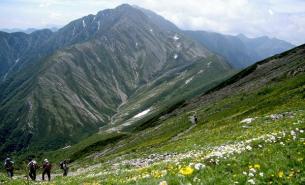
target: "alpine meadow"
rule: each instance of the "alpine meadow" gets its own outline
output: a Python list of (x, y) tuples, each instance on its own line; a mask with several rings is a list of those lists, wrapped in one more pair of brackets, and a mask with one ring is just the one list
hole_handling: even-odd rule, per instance
[(212, 2), (206, 0), (185, 2), (122, 0), (109, 1), (83, 0), (5, 1), (0, 3), (0, 90), (0, 158), (3, 162), (0, 171), (0, 185), (18, 185), (39, 184), (62, 185), (173, 185), (283, 184), (292, 185), (305, 184), (305, 45), (305, 23), (305, 2), (298, 0), (283, 2), (249, 0), (227, 1), (219, 0)]

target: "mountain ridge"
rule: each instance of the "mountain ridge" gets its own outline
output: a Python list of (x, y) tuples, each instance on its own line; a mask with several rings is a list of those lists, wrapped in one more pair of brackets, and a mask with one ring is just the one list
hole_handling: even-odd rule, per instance
[[(12, 70), (8, 77), (1, 85), (0, 108), (2, 124), (0, 130), (4, 142), (0, 151), (7, 152), (17, 151), (27, 148), (34, 151), (38, 148), (51, 149), (74, 143), (99, 130), (99, 128), (109, 124), (111, 116), (115, 114), (119, 105), (127, 101), (128, 97), (134, 94), (138, 88), (148, 85), (150, 89), (156, 89), (154, 99), (163, 96), (167, 98), (159, 100), (159, 106), (154, 105), (154, 101), (145, 98), (151, 92), (147, 88), (139, 98), (143, 101), (143, 105), (137, 105), (127, 117), (117, 124), (123, 124), (125, 120), (141, 111), (143, 107), (155, 106), (155, 111), (162, 111), (160, 105), (167, 103), (176, 103), (169, 97), (174, 97), (176, 92), (190, 97), (191, 92), (184, 92), (187, 86), (178, 86), (178, 82), (183, 82), (192, 75), (197, 74), (189, 85), (196, 83), (201, 79), (211, 79), (197, 86), (203, 88), (212, 80), (220, 79), (224, 74), (228, 75), (233, 71), (223, 58), (217, 56), (199, 44), (179, 33), (172, 32), (162, 26), (157, 26), (141, 11), (128, 5), (124, 5), (112, 10), (101, 11), (96, 16), (92, 15), (83, 17), (72, 22), (49, 36), (44, 42), (40, 42), (39, 49), (30, 50), (20, 62), (18, 70)], [(199, 75), (199, 71), (210, 68), (211, 72)], [(170, 93), (170, 88), (175, 85), (179, 91)], [(39, 32), (35, 32), (29, 35), (39, 39)], [(163, 85), (166, 81), (169, 85)]]

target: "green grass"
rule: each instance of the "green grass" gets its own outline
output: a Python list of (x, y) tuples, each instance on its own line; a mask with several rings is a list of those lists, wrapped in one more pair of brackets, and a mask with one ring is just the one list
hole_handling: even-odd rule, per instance
[[(66, 150), (59, 150), (48, 154), (54, 162), (62, 158), (72, 158), (77, 159), (71, 166), (72, 171), (81, 168), (85, 168), (95, 164), (101, 165), (69, 178), (56, 177), (53, 182), (58, 184), (158, 184), (163, 180), (170, 184), (251, 184), (251, 179), (257, 184), (305, 184), (305, 166), (304, 162), (305, 150), (305, 133), (300, 131), (305, 129), (305, 84), (305, 74), (299, 74), (288, 78), (284, 75), (261, 87), (256, 90), (239, 92), (224, 98), (215, 98), (207, 103), (193, 102), (191, 106), (185, 107), (180, 111), (174, 111), (170, 116), (154, 120), (150, 126), (128, 134), (118, 132), (114, 135), (103, 133), (95, 135), (80, 143)], [(285, 136), (276, 134), (276, 142), (271, 143), (263, 139), (257, 139), (246, 144), (241, 147), (251, 146), (252, 150), (246, 150), (219, 158), (217, 163), (210, 161), (216, 157), (206, 157), (219, 146), (229, 146), (266, 135), (285, 132)], [(165, 153), (176, 154), (177, 158), (173, 157), (166, 161), (156, 160), (153, 164), (143, 167), (136, 167), (129, 163), (131, 159), (141, 159), (146, 160), (150, 154), (161, 155)], [(184, 175), (180, 173), (181, 168), (189, 166), (194, 169), (193, 163), (203, 163), (207, 167), (201, 170), (195, 170), (189, 175)], [(196, 112), (199, 119), (198, 125), (186, 132), (191, 126), (188, 117), (192, 112)], [(256, 118), (246, 129), (241, 121), (246, 118)], [(285, 114), (287, 115), (277, 120), (270, 119), (271, 114)], [(100, 151), (104, 151), (104, 155), (97, 157), (92, 157)], [(260, 167), (255, 167), (256, 172), (252, 172), (253, 176), (248, 174), (255, 165)], [(22, 180), (11, 181), (16, 184), (22, 184)], [(291, 130), (298, 134), (294, 140)], [(119, 167), (113, 167), (116, 162)], [(5, 179), (2, 175), (0, 179)]]

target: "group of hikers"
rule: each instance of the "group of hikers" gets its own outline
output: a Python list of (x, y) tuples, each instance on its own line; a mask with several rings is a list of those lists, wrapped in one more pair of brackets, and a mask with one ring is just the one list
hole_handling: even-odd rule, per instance
[[(31, 158), (30, 157), (29, 162), (27, 165), (28, 175), (25, 177), (30, 177), (34, 182), (36, 179), (36, 173), (39, 168), (39, 166), (35, 160)], [(52, 164), (47, 160), (49, 159), (44, 159), (42, 166), (43, 171), (42, 174), (42, 178), (43, 182), (45, 179), (45, 175), (47, 175), (49, 182), (51, 179), (51, 174)], [(4, 166), (6, 170), (8, 177), (12, 178), (14, 175), (14, 162), (10, 159), (12, 158), (7, 157), (4, 162)], [(67, 176), (68, 174), (69, 167), (68, 166), (69, 160), (63, 160), (65, 161), (61, 161), (59, 165), (61, 167), (59, 168), (63, 170), (63, 176)]]

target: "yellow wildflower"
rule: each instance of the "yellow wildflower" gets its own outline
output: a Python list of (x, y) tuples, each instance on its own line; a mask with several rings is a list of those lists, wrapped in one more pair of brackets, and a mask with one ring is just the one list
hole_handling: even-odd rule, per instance
[(281, 178), (284, 176), (284, 172), (283, 171), (279, 171), (278, 173), (278, 177)]
[(156, 170), (154, 171), (152, 171), (152, 176), (156, 178), (159, 178), (163, 176), (161, 172)]
[(259, 164), (255, 164), (254, 167), (254, 168), (259, 169), (260, 169), (260, 165)]
[(184, 167), (180, 169), (179, 173), (186, 176), (189, 175), (191, 175), (193, 172), (195, 170), (188, 166), (186, 167)]

